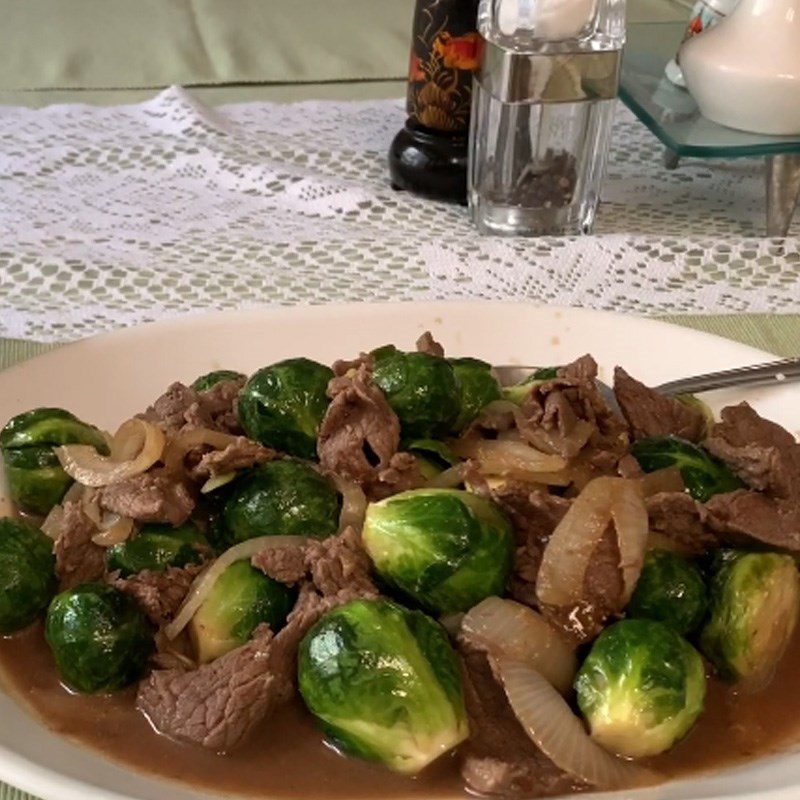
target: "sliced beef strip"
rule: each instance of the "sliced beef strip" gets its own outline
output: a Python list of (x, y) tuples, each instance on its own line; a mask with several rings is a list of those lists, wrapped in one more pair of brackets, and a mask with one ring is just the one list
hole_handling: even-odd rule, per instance
[(277, 457), (277, 452), (243, 436), (239, 436), (222, 450), (213, 450), (202, 455), (197, 463), (189, 471), (190, 476), (193, 480), (202, 481), (212, 477), (239, 470), (246, 469), (273, 459)]
[(195, 500), (189, 488), (182, 482), (174, 477), (154, 471), (141, 474), (120, 482), (107, 486), (100, 490), (99, 497), (101, 507), (108, 511), (143, 522), (169, 523), (175, 526), (186, 521), (194, 508)]
[(105, 571), (105, 549), (93, 543), (92, 538), (97, 532), (96, 526), (84, 512), (79, 501), (69, 501), (63, 504), (63, 514), (60, 520), (54, 547), (56, 563), (56, 571), (62, 591), (86, 583), (102, 579)]
[(528, 737), (512, 712), (502, 688), (494, 678), (486, 655), (463, 640), (460, 647), (463, 659), (465, 700), (470, 724), (470, 737), (460, 750), (462, 757), (462, 776), (469, 789), (479, 794), (509, 797), (539, 797), (567, 793), (585, 788), (553, 764)]
[(721, 422), (714, 425), (704, 445), (711, 453), (726, 462), (737, 475), (751, 488), (768, 493), (772, 497), (784, 499), (795, 498), (800, 504), (800, 446), (789, 432), (777, 424), (765, 419), (746, 403), (726, 408), (721, 411)]
[(706, 523), (706, 510), (688, 494), (684, 492), (659, 492), (645, 499), (648, 514), (650, 531), (667, 539), (679, 550), (688, 555), (701, 555), (719, 544), (719, 536)]
[(240, 745), (256, 727), (277, 707), (290, 698), (295, 689), (297, 649), (304, 635), (323, 614), (339, 602), (337, 598), (323, 599), (307, 586), (301, 594), (283, 629), (275, 637), (266, 625), (260, 626), (248, 643), (193, 671), (180, 668), (155, 670), (140, 684), (137, 696), (137, 706), (159, 732), (179, 741), (195, 744), (219, 752), (228, 752)]
[(122, 579), (117, 572), (107, 575), (107, 582), (111, 585), (134, 598), (142, 610), (155, 625), (162, 626), (171, 621), (185, 598), (194, 579), (202, 569), (202, 565), (188, 565), (184, 567), (169, 567), (164, 571), (145, 570)]
[(379, 593), (372, 579), (372, 562), (360, 542), (360, 538), (354, 529), (348, 528), (340, 534), (321, 540), (312, 540), (308, 544), (295, 547), (277, 548), (266, 548), (252, 558), (251, 563), (274, 580), (291, 585), (303, 583), (309, 579), (316, 590), (324, 597), (344, 596), (345, 592), (354, 597), (375, 597)]
[(673, 398), (662, 395), (632, 377), (622, 367), (617, 367), (614, 372), (614, 392), (622, 412), (630, 427), (633, 438), (637, 440), (652, 437), (672, 435), (697, 443), (703, 439), (706, 429), (706, 420), (702, 412), (686, 405)]
[(441, 358), (444, 358), (445, 354), (444, 348), (439, 342), (435, 340), (430, 331), (426, 331), (416, 340), (416, 347), (417, 351)]
[(794, 552), (800, 552), (800, 503), (793, 499), (775, 499), (756, 491), (740, 490), (713, 496), (705, 505), (707, 524), (730, 544), (750, 546), (755, 542)]
[(166, 433), (177, 433), (185, 424), (185, 413), (197, 399), (197, 393), (189, 387), (179, 382), (174, 382), (168, 388), (140, 417), (145, 420), (161, 427)]
[(394, 494), (422, 486), (425, 482), (419, 469), (418, 463), (412, 454), (407, 452), (398, 452), (392, 456), (387, 467), (378, 471), (376, 479), (368, 488), (367, 495), (372, 500), (379, 500)]

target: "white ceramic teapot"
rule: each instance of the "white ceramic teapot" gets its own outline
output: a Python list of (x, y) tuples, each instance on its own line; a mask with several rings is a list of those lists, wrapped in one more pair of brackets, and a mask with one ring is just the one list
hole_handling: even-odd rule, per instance
[(714, 28), (685, 42), (680, 51), (680, 63), (688, 88), (705, 117), (722, 125), (750, 132), (779, 135), (800, 134), (800, 0), (743, 0), (733, 13)]

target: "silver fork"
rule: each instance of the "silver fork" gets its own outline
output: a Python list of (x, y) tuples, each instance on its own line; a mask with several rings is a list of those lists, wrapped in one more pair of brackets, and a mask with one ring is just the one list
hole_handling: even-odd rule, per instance
[[(699, 375), (668, 382), (654, 387), (660, 393), (671, 396), (682, 394), (691, 394), (732, 387), (777, 385), (800, 380), (800, 356), (776, 361)], [(520, 382), (538, 368), (527, 366), (501, 365), (494, 368), (495, 373), (502, 386), (508, 386)], [(604, 394), (611, 392), (611, 388), (599, 381)]]

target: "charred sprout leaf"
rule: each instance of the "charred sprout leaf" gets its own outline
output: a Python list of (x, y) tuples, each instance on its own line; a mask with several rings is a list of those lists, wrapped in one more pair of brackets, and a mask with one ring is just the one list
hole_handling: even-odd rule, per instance
[(108, 452), (105, 438), (96, 428), (81, 421), (68, 411), (56, 408), (38, 408), (13, 417), (0, 433), (0, 444), (6, 469), (11, 497), (16, 506), (27, 512), (44, 516), (61, 500), (72, 482), (60, 465), (53, 451), (53, 447), (65, 444), (86, 444), (94, 447), (104, 454)]
[(667, 625), (681, 635), (691, 634), (703, 621), (708, 605), (708, 592), (700, 568), (676, 553), (664, 550), (651, 550), (646, 554), (644, 564), (634, 592), (626, 611), (628, 618), (644, 618), (657, 620)]
[(233, 562), (218, 578), (210, 592), (190, 621), (188, 628), (199, 663), (207, 663), (246, 643), (257, 626), (266, 622), (274, 633), (281, 629), (296, 600), (297, 594), (295, 590), (275, 581), (250, 565), (247, 560)]
[(704, 503), (716, 494), (735, 491), (745, 486), (722, 461), (712, 456), (693, 443), (674, 436), (648, 438), (635, 442), (630, 450), (646, 473), (670, 467), (678, 467), (687, 490), (693, 498)]
[(125, 687), (141, 677), (153, 647), (153, 635), (149, 624), (132, 597), (108, 585), (89, 583), (61, 593), (54, 598), (48, 610), (45, 631), (46, 639), (52, 651), (61, 677), (71, 688), (84, 693), (110, 692)]
[(305, 702), (333, 743), (346, 753), (382, 763), (395, 771), (414, 774), (464, 740), (468, 734), (459, 663), (443, 628), (422, 613), (408, 610), (386, 600), (363, 600), (349, 603), (326, 614), (309, 632), (300, 645), (298, 671), (300, 692)]
[(234, 380), (245, 379), (247, 376), (242, 373), (232, 370), (223, 369), (210, 372), (199, 377), (191, 384), (191, 388), (197, 392), (204, 392), (221, 382)]
[(619, 622), (606, 629), (595, 641), (576, 678), (577, 703), (589, 726), (592, 737), (609, 751), (635, 758), (655, 755), (669, 749), (689, 731), (703, 709), (706, 683), (702, 659), (690, 644), (669, 627), (653, 620), (633, 619)]
[(792, 556), (773, 553), (750, 553), (726, 549), (719, 553), (712, 568), (710, 617), (700, 636), (701, 649), (723, 677), (733, 680), (742, 680), (758, 688), (770, 679), (787, 646), (796, 625), (800, 600), (800, 579)]
[(483, 408), (491, 402), (501, 398), (500, 386), (493, 374), (491, 365), (486, 362), (473, 358), (452, 358), (448, 360), (453, 369), (458, 385), (460, 398), (458, 415), (453, 426), (453, 432), (458, 433), (468, 426), (478, 415)]
[(403, 592), (425, 608), (440, 614), (465, 611), (488, 596), (503, 594), (510, 573), (514, 549), (514, 544), (511, 526), (500, 510), (490, 500), (465, 491), (446, 489), (420, 489), (401, 493), (368, 506), (362, 540), (381, 578)]
[(558, 367), (543, 367), (535, 370), (523, 380), (516, 384), (511, 386), (502, 387), (502, 397), (520, 406), (528, 396), (534, 387), (546, 381), (556, 379)]
[[(447, 360), (419, 352), (407, 353), (395, 351), (375, 358), (374, 382), (385, 394), (390, 405), (399, 418), (403, 437), (407, 439), (416, 438), (434, 438), (448, 433), (459, 414), (460, 402), (459, 388), (453, 368)], [(378, 353), (387, 349), (382, 348)]]
[(331, 369), (307, 358), (295, 358), (282, 361), (260, 370), (250, 377), (238, 399), (238, 412), (240, 423), (250, 438), (294, 456), (311, 459), (315, 457), (317, 432), (329, 402), (326, 393), (328, 383), (333, 376)]
[(208, 549), (208, 543), (197, 527), (192, 523), (187, 523), (175, 529), (168, 525), (152, 524), (143, 526), (137, 535), (132, 538), (108, 548), (106, 555), (107, 568), (109, 572), (119, 570), (122, 577), (126, 577), (144, 570), (164, 571), (169, 567), (180, 567), (200, 563), (203, 559), (203, 551)]
[(339, 496), (332, 483), (308, 464), (292, 460), (276, 460), (257, 466), (220, 490), (224, 504), (212, 527), (213, 543), (222, 549), (254, 537), (269, 535), (306, 535), (322, 538), (337, 532), (340, 507)]
[(12, 518), (0, 518), (0, 634), (11, 633), (32, 623), (47, 607), (57, 588), (51, 540), (32, 524)]

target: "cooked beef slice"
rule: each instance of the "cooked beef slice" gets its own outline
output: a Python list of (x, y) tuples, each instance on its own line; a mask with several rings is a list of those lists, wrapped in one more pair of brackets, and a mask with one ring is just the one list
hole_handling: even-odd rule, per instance
[(704, 445), (714, 455), (726, 462), (737, 475), (751, 488), (768, 493), (772, 497), (785, 499), (794, 498), (800, 503), (800, 446), (790, 433), (777, 424), (763, 418), (746, 403), (722, 409), (720, 422), (714, 425)]
[(266, 625), (260, 626), (248, 643), (195, 670), (176, 668), (153, 671), (140, 685), (137, 695), (137, 706), (159, 732), (176, 740), (199, 745), (218, 752), (227, 752), (236, 748), (269, 713), (293, 694), (295, 683), (297, 649), (303, 636), (320, 617), (335, 604), (333, 600), (325, 600), (312, 591), (302, 592), (284, 627), (275, 637)]
[(92, 538), (97, 532), (96, 526), (84, 512), (79, 501), (69, 501), (63, 504), (63, 513), (58, 528), (54, 549), (56, 564), (56, 573), (59, 579), (61, 591), (72, 588), (80, 584), (102, 579), (105, 569), (105, 549), (93, 543)]
[(196, 465), (191, 468), (190, 475), (194, 480), (203, 481), (209, 478), (231, 472), (246, 469), (273, 459), (277, 456), (275, 451), (243, 436), (239, 436), (222, 450), (213, 450), (202, 455)]
[(676, 545), (681, 552), (694, 555), (701, 555), (719, 544), (719, 537), (705, 522), (706, 510), (686, 492), (659, 492), (646, 499), (650, 530), (668, 539)]
[(291, 585), (309, 580), (315, 589), (324, 597), (344, 597), (345, 592), (352, 597), (374, 597), (378, 595), (378, 591), (372, 579), (372, 562), (362, 546), (357, 532), (350, 527), (340, 534), (320, 540), (311, 540), (308, 544), (295, 547), (279, 548), (265, 548), (251, 559), (251, 563), (273, 579)]
[(510, 797), (539, 797), (560, 794), (584, 788), (553, 764), (536, 746), (526, 734), (511, 710), (503, 690), (494, 677), (485, 654), (462, 641), (460, 649), (463, 655), (465, 700), (470, 724), (470, 737), (461, 749), (462, 761), (462, 776), (469, 789), (480, 794)]
[(241, 429), (236, 411), (236, 401), (245, 381), (245, 378), (219, 382), (206, 391), (199, 393), (179, 382), (174, 383), (140, 417), (157, 425), (169, 434), (200, 427), (232, 433), (241, 433)]
[(155, 472), (147, 472), (108, 486), (100, 490), (100, 506), (106, 510), (142, 522), (170, 523), (175, 526), (185, 522), (194, 508), (195, 502), (191, 493), (185, 484), (173, 477)]
[(111, 585), (134, 598), (142, 610), (155, 625), (161, 626), (171, 621), (183, 602), (194, 579), (203, 567), (199, 565), (188, 565), (184, 567), (169, 567), (164, 571), (145, 570), (125, 578), (120, 578), (118, 573), (108, 575), (107, 580)]
[(438, 357), (443, 358), (445, 354), (443, 346), (435, 340), (430, 331), (426, 331), (416, 340), (416, 347), (417, 351)]
[(421, 485), (422, 479), (414, 459), (410, 454), (397, 452), (400, 442), (400, 423), (382, 391), (372, 382), (371, 360), (363, 360), (358, 366), (331, 380), (328, 386), (328, 395), (331, 401), (319, 429), (317, 448), (322, 468), (360, 484), (369, 497), (376, 499), (401, 490)]
[(633, 378), (622, 367), (616, 367), (614, 373), (614, 392), (623, 414), (629, 425), (633, 438), (637, 440), (657, 436), (674, 435), (696, 443), (703, 439), (706, 427), (706, 420), (702, 412), (675, 399), (662, 395)]
[(775, 499), (757, 491), (740, 490), (713, 496), (705, 505), (707, 524), (731, 544), (748, 546), (755, 542), (795, 552), (800, 552), (800, 503), (795, 499)]

